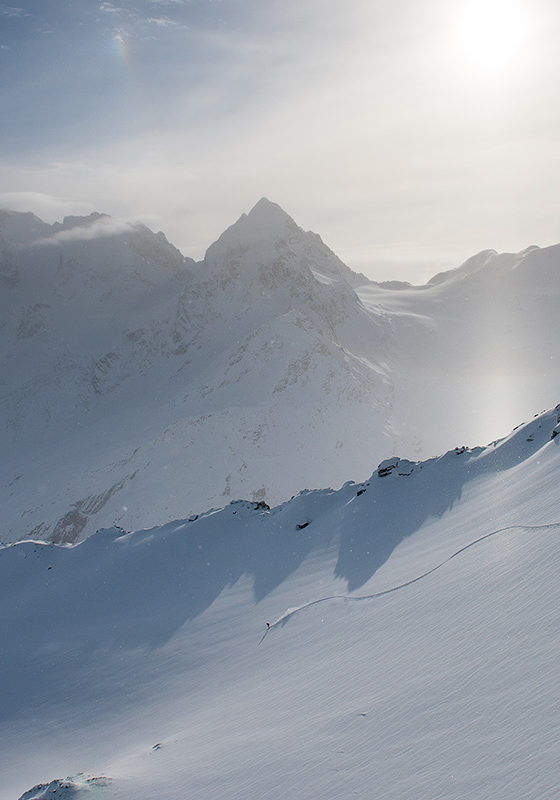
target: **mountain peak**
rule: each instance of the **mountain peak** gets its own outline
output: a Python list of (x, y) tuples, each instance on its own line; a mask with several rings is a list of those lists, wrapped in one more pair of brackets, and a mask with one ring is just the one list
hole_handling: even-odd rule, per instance
[(82, 216), (71, 215), (64, 217), (62, 223), (55, 223), (53, 226), (53, 230), (66, 230), (78, 227), (87, 227), (100, 220), (110, 220), (111, 218), (108, 214), (97, 212), (93, 212), (88, 215)]
[(482, 270), (498, 255), (497, 251), (493, 249), (486, 249), (472, 256), (463, 263), (459, 267), (436, 274), (427, 282), (429, 286), (440, 284), (452, 278), (463, 278), (466, 276)]
[(247, 214), (243, 214), (233, 228), (241, 228), (245, 235), (249, 234), (252, 239), (271, 239), (284, 238), (288, 232), (294, 232), (300, 230), (294, 220), (277, 204), (264, 197), (262, 197)]
[(262, 197), (253, 207), (247, 215), (247, 218), (273, 219), (293, 222), (292, 218), (276, 203), (269, 200), (265, 197)]
[(292, 276), (299, 275), (299, 280), (309, 280), (325, 284), (342, 282), (352, 287), (367, 283), (366, 278), (353, 272), (326, 246), (318, 235), (304, 230), (276, 203), (262, 197), (247, 214), (242, 214), (235, 224), (229, 227), (207, 250), (205, 260), (207, 268), (224, 270), (239, 276), (242, 271), (245, 276), (261, 276), (283, 260), (285, 272)]
[(286, 241), (296, 234), (303, 236), (304, 232), (300, 229), (291, 217), (276, 204), (263, 197), (255, 205), (247, 214), (243, 213), (235, 223), (227, 229), (207, 251), (205, 261), (213, 261), (219, 252), (235, 250), (243, 251), (248, 247), (261, 249), (265, 247), (274, 247), (274, 242)]
[(16, 244), (32, 240), (40, 236), (47, 235), (51, 227), (34, 214), (30, 212), (20, 212), (7, 209), (0, 209), (0, 237), (13, 244)]

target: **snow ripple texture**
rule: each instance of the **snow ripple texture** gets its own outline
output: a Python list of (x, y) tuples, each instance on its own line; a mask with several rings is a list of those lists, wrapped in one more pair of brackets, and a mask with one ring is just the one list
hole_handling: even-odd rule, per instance
[(341, 594), (331, 595), (316, 599), (297, 607), (288, 609), (275, 621), (267, 629), (260, 640), (259, 645), (265, 639), (268, 633), (276, 627), (285, 625), (292, 617), (312, 607), (326, 602), (338, 600), (349, 601), (362, 601), (376, 599), (403, 589), (416, 583), (428, 577), (459, 556), (478, 544), (495, 536), (516, 530), (523, 531), (537, 531), (541, 532), (553, 530), (557, 532), (560, 528), (560, 522), (546, 525), (522, 526), (509, 526), (495, 530), (476, 539), (458, 550), (432, 568), (409, 580), (384, 590), (370, 594), (356, 596)]

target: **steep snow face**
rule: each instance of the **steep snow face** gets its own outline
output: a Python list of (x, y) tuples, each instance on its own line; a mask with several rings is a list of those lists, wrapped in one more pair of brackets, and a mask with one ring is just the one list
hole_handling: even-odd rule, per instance
[(23, 213), (0, 209), (0, 240), (5, 244), (26, 244), (43, 236), (47, 236), (51, 230), (50, 226), (31, 213)]
[(280, 286), (291, 288), (292, 296), (300, 295), (304, 291), (309, 292), (312, 284), (308, 283), (313, 276), (322, 284), (345, 283), (354, 286), (367, 282), (364, 276), (353, 272), (328, 248), (316, 234), (304, 231), (276, 204), (262, 198), (249, 213), (245, 214), (218, 239), (208, 250), (205, 257), (205, 263), (210, 273), (218, 273), (222, 282), (228, 283), (242, 275), (253, 291), (262, 294)]
[(116, 233), (110, 218), (97, 215), (86, 218), (66, 219), (61, 226), (47, 226), (49, 232), (39, 229), (38, 236), (25, 245), (10, 238), (10, 230), (4, 232), (14, 276), (2, 294), (2, 375), (5, 388), (3, 395), (8, 442), (16, 447), (40, 443), (46, 439), (57, 443), (62, 428), (86, 422), (95, 397), (115, 388), (128, 376), (142, 374), (155, 356), (174, 351), (173, 320), (169, 323), (169, 310), (189, 278), (189, 263), (165, 240), (140, 226), (126, 226), (125, 232)]
[(484, 250), (468, 259), (459, 267), (455, 269), (439, 273), (432, 277), (427, 285), (432, 286), (440, 284), (445, 282), (464, 278), (477, 272), (488, 266), (494, 259), (497, 254), (496, 250)]
[(360, 304), (352, 287), (360, 279), (331, 252), (315, 234), (305, 232), (277, 205), (263, 198), (248, 214), (243, 216), (208, 249), (199, 275), (203, 277), (204, 290), (213, 314), (221, 317), (222, 327), (230, 342), (241, 318), (245, 327), (249, 319), (254, 329), (286, 316), (299, 320), (298, 324), (307, 329), (308, 334), (325, 337), (338, 344), (339, 325), (357, 315)]
[[(244, 495), (277, 503), (311, 482), (340, 484), (350, 474), (366, 474), (371, 456), (385, 436), (384, 425), (389, 398), (384, 321), (360, 303), (350, 283), (360, 280), (313, 234), (306, 234), (277, 206), (264, 200), (221, 237), (200, 265), (183, 258), (161, 235), (99, 215), (65, 219), (61, 225), (33, 227), (26, 245), (2, 228), (9, 250), (3, 261), (5, 272), (13, 276), (4, 295), (2, 346), (4, 451), (13, 453), (4, 465), (3, 506), (6, 510), (5, 541), (26, 536), (72, 542), (114, 522), (127, 525), (154, 524)], [(360, 456), (351, 445), (360, 438), (365, 446)]]
[(501, 443), (472, 450), (460, 447), (427, 462), (386, 459), (364, 484), (349, 484), (337, 491), (307, 491), (275, 509), (254, 501), (233, 503), (222, 510), (132, 533), (112, 528), (72, 547), (25, 542), (0, 549), (0, 682), (11, 688), (0, 699), (0, 745), (4, 757), (0, 798), (56, 799), (60, 790), (77, 800), (102, 794), (124, 800), (175, 800), (186, 792), (206, 800), (267, 798), (335, 799), (353, 794), (399, 800), (441, 796), (451, 800), (509, 800), (513, 797), (553, 800), (557, 792), (559, 600), (558, 487), (560, 471), (559, 407), (522, 425)]

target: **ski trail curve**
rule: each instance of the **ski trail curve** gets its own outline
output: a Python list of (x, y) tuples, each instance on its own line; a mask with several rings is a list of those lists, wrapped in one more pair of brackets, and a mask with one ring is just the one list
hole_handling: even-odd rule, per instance
[(334, 600), (361, 601), (375, 599), (395, 592), (417, 583), (435, 572), (466, 551), (483, 541), (500, 534), (514, 530), (524, 530), (541, 531), (560, 528), (560, 523), (551, 523), (544, 525), (514, 525), (501, 528), (488, 533), (474, 540), (456, 551), (434, 567), (411, 579), (395, 586), (371, 594), (355, 596), (339, 594), (322, 597), (308, 602), (300, 606), (288, 609), (275, 621), (267, 628), (259, 642), (260, 645), (269, 632), (278, 626), (283, 625), (295, 615), (318, 604)]

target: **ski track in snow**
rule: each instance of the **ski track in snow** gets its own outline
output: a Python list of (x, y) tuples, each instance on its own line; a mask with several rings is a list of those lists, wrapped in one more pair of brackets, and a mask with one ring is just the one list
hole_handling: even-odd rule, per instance
[(438, 564), (425, 572), (407, 581), (387, 589), (370, 594), (357, 596), (347, 595), (331, 595), (313, 600), (298, 607), (289, 609), (274, 622), (270, 626), (264, 633), (259, 642), (259, 646), (270, 631), (278, 626), (286, 624), (295, 615), (321, 603), (335, 600), (352, 601), (362, 601), (375, 599), (395, 592), (410, 586), (418, 582), (432, 574), (460, 555), (481, 542), (503, 533), (514, 530), (540, 531), (560, 529), (560, 523), (552, 523), (544, 525), (514, 525), (501, 528), (488, 533), (476, 539), (462, 547)]

